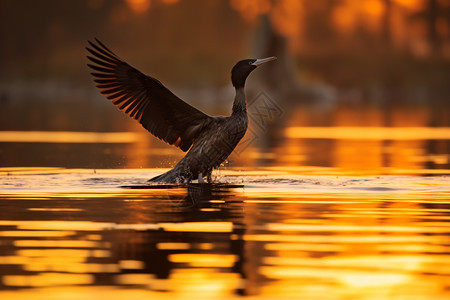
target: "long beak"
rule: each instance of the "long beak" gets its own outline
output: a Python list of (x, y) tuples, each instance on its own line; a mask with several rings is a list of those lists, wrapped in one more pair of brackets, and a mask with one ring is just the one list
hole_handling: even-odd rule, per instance
[(257, 66), (261, 65), (262, 64), (270, 61), (275, 60), (278, 58), (276, 57), (272, 56), (274, 57), (263, 58), (261, 59), (257, 59), (254, 63), (253, 61), (252, 65)]

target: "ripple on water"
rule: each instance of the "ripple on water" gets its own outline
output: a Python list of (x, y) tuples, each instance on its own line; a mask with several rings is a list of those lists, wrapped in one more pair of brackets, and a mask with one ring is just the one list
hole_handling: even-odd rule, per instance
[[(415, 192), (444, 192), (449, 190), (449, 179), (445, 176), (396, 176), (392, 175), (380, 176), (333, 176), (278, 174), (272, 175), (244, 175), (240, 172), (222, 172), (214, 178), (216, 183), (240, 186), (244, 186), (246, 191), (259, 190), (266, 192), (281, 193), (288, 191), (292, 193), (369, 193), (373, 192), (382, 193)], [(115, 191), (122, 186), (149, 186), (148, 179), (166, 170), (72, 170), (62, 169), (58, 171), (52, 169), (51, 172), (33, 173), (29, 174), (22, 171), (18, 173), (11, 172), (0, 177), (0, 188), (6, 192), (63, 191), (78, 190), (76, 192), (102, 189), (106, 191), (111, 190)]]

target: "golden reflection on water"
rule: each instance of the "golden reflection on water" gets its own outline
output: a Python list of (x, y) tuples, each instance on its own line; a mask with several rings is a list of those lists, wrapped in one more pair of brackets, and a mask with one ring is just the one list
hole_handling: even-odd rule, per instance
[(285, 129), (285, 137), (298, 139), (301, 138), (328, 139), (353, 140), (448, 140), (450, 136), (450, 127), (369, 127), (289, 127)]
[(146, 137), (143, 133), (125, 132), (88, 132), (58, 131), (0, 131), (0, 142), (44, 143), (134, 143), (139, 141)]
[(3, 276), (3, 282), (6, 286), (17, 287), (34, 287), (51, 286), (66, 285), (91, 284), (93, 281), (93, 275), (81, 274), (55, 273), (45, 273), (38, 275), (23, 276), (17, 275), (9, 275)]
[[(243, 184), (231, 187), (193, 185), (172, 189), (120, 189), (118, 185), (129, 182), (139, 185), (158, 170), (74, 170), (41, 169), (41, 175), (35, 170), (10, 170), (1, 177), (0, 218), (0, 298), (7, 299), (121, 298), (145, 297), (155, 299), (191, 298), (200, 299), (237, 299), (243, 297), (269, 299), (297, 298), (306, 299), (442, 299), (450, 297), (450, 184), (446, 176), (382, 176), (316, 175), (322, 171), (310, 169), (309, 175), (295, 175), (299, 169), (269, 168), (244, 174), (231, 170), (222, 172), (220, 180)], [(27, 181), (27, 188), (14, 184)]]
[[(372, 174), (449, 174), (450, 164), (450, 154), (448, 150), (450, 139), (450, 127), (444, 125), (440, 127), (429, 127), (429, 115), (421, 116), (418, 111), (394, 113), (388, 123), (379, 112), (365, 112), (367, 119), (362, 118), (360, 114), (344, 111), (336, 113), (329, 126), (310, 126), (315, 123), (307, 113), (295, 108), (291, 116), (281, 128), (267, 128), (263, 131), (249, 131), (244, 139), (249, 139), (249, 143), (241, 143), (229, 159), (236, 166), (250, 170), (260, 167), (291, 168), (315, 169), (322, 168), (335, 168), (338, 175), (344, 172), (352, 172), (357, 175)], [(38, 173), (45, 170), (49, 172), (61, 172), (65, 169), (51, 167), (23, 168), (11, 167), (24, 165), (51, 166), (87, 166), (93, 168), (118, 168), (138, 169), (144, 167), (171, 167), (183, 156), (182, 152), (161, 142), (141, 131), (137, 132), (70, 132), (0, 131), (0, 140), (4, 147), (2, 154), (4, 158), (1, 172), (17, 172)]]

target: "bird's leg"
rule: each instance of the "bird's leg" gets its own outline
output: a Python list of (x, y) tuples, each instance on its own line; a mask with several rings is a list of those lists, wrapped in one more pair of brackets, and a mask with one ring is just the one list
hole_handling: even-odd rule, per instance
[(205, 183), (205, 180), (204, 182), (202, 173), (199, 173), (198, 176), (198, 183)]
[(207, 181), (208, 183), (212, 183), (212, 172), (208, 172), (207, 175)]

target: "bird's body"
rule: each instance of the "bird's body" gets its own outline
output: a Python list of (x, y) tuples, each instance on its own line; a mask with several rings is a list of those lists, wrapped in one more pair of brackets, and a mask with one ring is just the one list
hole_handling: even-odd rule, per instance
[(229, 117), (213, 117), (204, 127), (197, 139), (188, 152), (173, 169), (161, 175), (151, 179), (152, 182), (188, 182), (195, 179), (202, 181), (203, 176), (207, 176), (209, 181), (212, 170), (218, 168), (222, 162), (226, 160), (231, 153), (245, 134), (247, 129), (248, 122), (246, 109), (244, 105), (243, 109), (233, 114)]
[(248, 124), (244, 86), (247, 76), (260, 64), (275, 59), (273, 57), (259, 60), (253, 59), (244, 60), (237, 63), (232, 70), (232, 82), (236, 90), (232, 114), (228, 117), (211, 117), (194, 108), (174, 95), (157, 80), (143, 74), (120, 59), (100, 42), (96, 40), (98, 44), (90, 43), (92, 48), (86, 48), (95, 57), (87, 56), (95, 65), (89, 63), (90, 67), (100, 73), (92, 73), (102, 93), (128, 115), (141, 123), (143, 127), (159, 138), (185, 151), (190, 150), (172, 170), (148, 180), (152, 182), (167, 183), (185, 183), (197, 179), (202, 182), (205, 175), (210, 182), (212, 170), (219, 167), (231, 153), (245, 134)]

